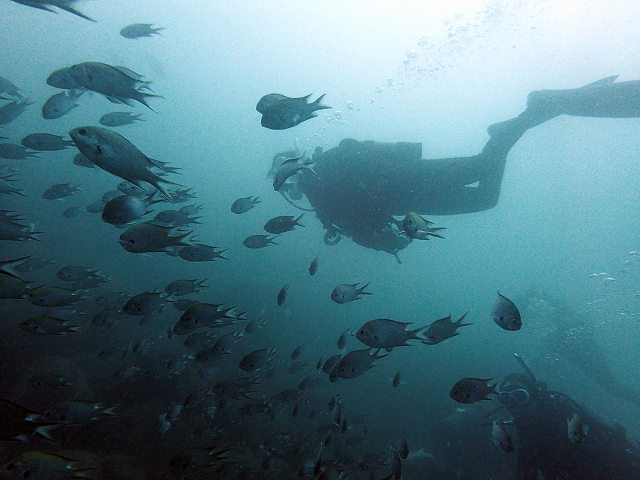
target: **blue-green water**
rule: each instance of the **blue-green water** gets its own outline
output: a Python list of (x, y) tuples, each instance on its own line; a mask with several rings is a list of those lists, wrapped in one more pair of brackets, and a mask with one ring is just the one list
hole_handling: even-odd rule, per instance
[[(345, 139), (422, 143), (423, 158), (476, 155), (487, 141), (486, 127), (522, 113), (531, 90), (576, 88), (614, 74), (621, 81), (639, 80), (639, 40), (633, 20), (640, 12), (636, 2), (454, 2), (448, 7), (412, 2), (255, 2), (85, 1), (75, 5), (96, 24), (66, 12), (48, 13), (4, 0), (0, 4), (0, 74), (15, 83), (34, 105), (0, 130), (15, 145), (30, 132), (46, 132), (66, 136), (71, 128), (97, 124), (100, 116), (113, 110), (142, 113), (144, 121), (114, 129), (150, 157), (181, 167), (181, 174), (168, 177), (191, 189), (202, 207), (196, 242), (227, 248), (228, 259), (194, 264), (160, 253), (133, 255), (118, 245), (119, 230), (86, 211), (68, 220), (61, 213), (70, 206), (85, 207), (122, 180), (102, 170), (81, 168), (71, 163), (77, 149), (42, 153), (39, 159), (1, 161), (17, 171), (13, 182), (26, 196), (2, 195), (0, 209), (18, 212), (40, 232), (39, 241), (1, 242), (3, 260), (28, 255), (55, 260), (54, 265), (21, 276), (33, 286), (65, 286), (54, 274), (66, 264), (100, 268), (111, 280), (85, 293), (72, 322), (82, 330), (65, 336), (28, 334), (19, 324), (42, 311), (25, 300), (1, 300), (0, 397), (42, 413), (65, 399), (117, 404), (116, 415), (55, 430), (54, 441), (0, 442), (0, 464), (25, 451), (65, 451), (101, 468), (98, 478), (209, 478), (221, 462), (208, 467), (200, 447), (229, 446), (236, 470), (212, 478), (297, 478), (299, 469), (313, 461), (333, 422), (328, 400), (339, 394), (349, 429), (332, 433), (333, 443), (323, 447), (323, 469), (339, 463), (354, 478), (371, 478), (360, 460), (371, 453), (388, 462), (389, 446), (406, 437), (411, 451), (423, 449), (433, 456), (434, 472), (427, 459), (403, 461), (404, 478), (511, 478), (518, 461), (491, 444), (491, 418), (481, 416), (499, 405), (497, 401), (462, 407), (448, 396), (452, 385), (462, 377), (499, 378), (521, 369), (511, 355), (517, 351), (541, 380), (589, 407), (609, 422), (618, 421), (632, 438), (640, 436), (637, 344), (640, 283), (639, 119), (559, 116), (527, 132), (508, 154), (498, 205), (480, 213), (427, 218), (447, 228), (444, 240), (415, 241), (399, 254), (403, 264), (387, 253), (364, 248), (345, 238), (336, 246), (324, 245), (322, 224), (309, 212), (299, 228), (279, 236), (278, 245), (255, 251), (241, 245), (246, 236), (263, 233), (264, 222), (277, 215), (300, 215), (275, 191), (267, 174), (275, 153), (295, 149), (310, 156), (316, 146), (329, 150)], [(249, 335), (238, 335), (231, 353), (213, 365), (201, 365), (180, 337), (166, 335), (182, 314), (169, 304), (142, 325), (129, 315), (110, 328), (92, 326), (96, 297), (108, 291), (129, 295), (160, 289), (178, 278), (207, 279), (208, 288), (188, 298), (237, 307), (250, 320), (263, 320), (265, 325)], [(442, 344), (400, 347), (359, 378), (331, 383), (323, 372), (320, 385), (277, 408), (268, 399), (316, 372), (316, 362), (340, 352), (335, 343), (342, 332), (377, 317), (424, 325), (449, 314), (457, 318), (466, 311), (473, 324)], [(47, 98), (61, 91), (45, 84), (50, 72), (88, 60), (127, 67), (144, 75), (160, 98), (148, 101), (156, 113), (141, 106), (111, 105), (100, 93), (84, 93), (74, 111), (56, 120), (44, 120), (39, 110)], [(457, 414), (486, 429), (468, 447), (491, 452), (476, 477), (455, 470), (438, 451), (447, 440), (434, 435), (437, 422)], [(294, 97), (327, 95), (318, 117), (281, 132), (262, 128), (255, 104), (271, 91)], [(250, 400), (266, 402), (266, 412), (247, 416), (240, 409), (249, 399), (221, 399), (207, 391), (217, 382), (248, 375), (237, 364), (249, 351), (277, 347), (272, 363), (257, 372), (260, 382)], [(524, 325), (518, 333), (500, 330), (490, 318), (497, 290), (517, 302)], [(370, 282), (371, 296), (341, 306), (331, 301), (330, 293), (338, 283)], [(122, 26), (145, 21), (165, 28), (161, 36), (132, 40), (119, 36)], [(42, 199), (42, 192), (54, 183), (81, 184), (82, 191), (58, 202)], [(35, 388), (28, 380), (33, 374), (63, 374), (71, 388)], [(241, 216), (229, 212), (235, 198), (260, 195), (261, 204)], [(191, 402), (164, 433), (159, 418), (190, 395)], [(307, 367), (290, 375), (290, 352), (301, 343)], [(178, 454), (197, 458), (197, 464), (179, 472), (169, 464)], [(277, 306), (275, 294), (291, 282), (285, 304)], [(143, 338), (151, 344), (143, 355), (130, 348)], [(306, 267), (319, 255), (318, 274), (309, 277)], [(242, 331), (245, 319), (214, 333)], [(374, 467), (373, 479), (389, 474), (388, 464)], [(139, 369), (126, 378), (114, 374), (126, 366)], [(403, 383), (395, 389), (390, 380), (400, 368)], [(364, 347), (351, 336), (346, 351)], [(177, 206), (158, 204), (155, 211)], [(100, 359), (103, 349), (114, 355)]]

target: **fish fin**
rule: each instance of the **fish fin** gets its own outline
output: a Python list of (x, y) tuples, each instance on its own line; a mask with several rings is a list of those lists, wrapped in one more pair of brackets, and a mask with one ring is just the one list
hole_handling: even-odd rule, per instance
[(312, 107), (312, 111), (315, 110), (327, 109), (331, 109), (332, 107), (324, 105), (319, 104), (325, 96), (327, 94), (323, 94), (317, 99), (308, 106)]
[(105, 96), (106, 99), (110, 102), (114, 104), (118, 104), (119, 105), (124, 103), (123, 101), (115, 97), (109, 96)]
[(357, 289), (358, 290), (358, 294), (365, 295), (372, 295), (374, 294), (370, 292), (366, 292), (363, 290), (369, 286), (371, 282), (369, 281), (363, 286)]
[(38, 426), (34, 431), (35, 434), (41, 436), (41, 437), (51, 441), (54, 441), (54, 439), (51, 435), (52, 432), (62, 426), (62, 424), (51, 424), (53, 425)]
[(110, 407), (103, 408), (101, 411), (101, 413), (106, 415), (115, 416), (117, 415), (117, 412), (114, 410), (120, 406), (117, 404)]
[(30, 6), (30, 7), (57, 14), (58, 13), (49, 6), (45, 5), (29, 4), (26, 5)]
[[(164, 196), (170, 201), (173, 202), (172, 197), (168, 191), (160, 185), (161, 181), (163, 183), (184, 187), (184, 185), (174, 182), (165, 179), (159, 176), (148, 170), (147, 169), (148, 178), (140, 179), (150, 184), (158, 190)], [(142, 188), (144, 188), (137, 182), (132, 182)]]
[(155, 113), (157, 113), (147, 102), (148, 97), (149, 98), (164, 98), (163, 96), (154, 94), (149, 94), (138, 92), (136, 93), (140, 94), (134, 98), (137, 101), (144, 105), (148, 108)]
[(472, 323), (463, 323), (463, 321), (466, 317), (469, 312), (468, 311), (464, 313), (457, 321), (453, 322), (453, 325), (457, 328), (464, 326), (472, 325)]
[(430, 228), (428, 232), (427, 233), (432, 236), (444, 239), (445, 237), (439, 234), (438, 232), (444, 230), (446, 230), (446, 227), (438, 227), (434, 228)]

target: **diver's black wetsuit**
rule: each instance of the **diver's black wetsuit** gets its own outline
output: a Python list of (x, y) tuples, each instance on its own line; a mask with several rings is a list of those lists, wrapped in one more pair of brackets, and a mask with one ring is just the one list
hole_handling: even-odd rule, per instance
[[(502, 394), (501, 398), (513, 420), (513, 427), (517, 434), (518, 480), (558, 479), (569, 480), (628, 480), (640, 478), (640, 448), (638, 443), (628, 438), (623, 427), (617, 424), (609, 425), (592, 412), (561, 392), (549, 391), (544, 384), (522, 374), (514, 374), (507, 377), (501, 386), (507, 390), (511, 388), (525, 388), (530, 396), (526, 402), (514, 402), (509, 395)], [(575, 413), (588, 429), (586, 437), (581, 443), (572, 443), (569, 438), (567, 422)]]
[(427, 215), (446, 215), (471, 213), (489, 209), (497, 204), (507, 155), (513, 146), (527, 130), (561, 114), (600, 117), (640, 117), (640, 81), (614, 83), (615, 77), (609, 77), (584, 87), (571, 90), (537, 91), (529, 94), (527, 110), (513, 119), (490, 126), (488, 130), (490, 138), (480, 154), (473, 156), (422, 160), (420, 144), (361, 142), (350, 139), (343, 140), (339, 146), (325, 152), (318, 148), (313, 157), (316, 175), (309, 171), (303, 171), (299, 183), (299, 190), (306, 196), (330, 236), (337, 234), (347, 235), (360, 245), (394, 254), (407, 246), (410, 241), (393, 215), (402, 216), (410, 212)]
[[(628, 437), (623, 427), (617, 424), (609, 425), (588, 409), (561, 392), (547, 390), (545, 384), (537, 381), (532, 375), (518, 373), (508, 375), (500, 386), (499, 402), (505, 407), (497, 409), (491, 417), (470, 410), (464, 413), (458, 413), (438, 422), (429, 429), (433, 444), (430, 448), (434, 453), (434, 467), (429, 478), (450, 480), (491, 478), (497, 480), (632, 480), (640, 479), (640, 448), (637, 442)], [(505, 427), (514, 442), (514, 453), (504, 453), (491, 442), (491, 422), (493, 418), (508, 422)], [(586, 438), (582, 442), (574, 444), (569, 439), (567, 422), (574, 414), (578, 415), (584, 425), (588, 427)]]

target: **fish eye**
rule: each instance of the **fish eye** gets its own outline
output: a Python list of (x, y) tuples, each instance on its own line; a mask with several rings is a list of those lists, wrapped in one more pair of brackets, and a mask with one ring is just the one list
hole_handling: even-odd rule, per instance
[(78, 131), (79, 134), (84, 136), (87, 135), (87, 129), (85, 128), (80, 128)]
[(103, 151), (101, 145), (97, 144), (99, 145), (96, 145), (96, 149), (99, 154), (103, 154)]

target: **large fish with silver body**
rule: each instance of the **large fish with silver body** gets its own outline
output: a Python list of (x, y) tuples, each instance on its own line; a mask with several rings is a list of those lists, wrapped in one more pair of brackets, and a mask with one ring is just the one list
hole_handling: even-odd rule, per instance
[(169, 247), (182, 246), (186, 246), (185, 238), (194, 232), (189, 232), (175, 236), (170, 235), (172, 229), (158, 226), (150, 223), (143, 223), (130, 226), (124, 233), (120, 235), (119, 241), (122, 247), (129, 252), (136, 253), (165, 252)]
[(100, 168), (143, 189), (142, 182), (146, 182), (157, 189), (167, 198), (171, 201), (171, 196), (160, 183), (179, 185), (155, 174), (149, 168), (157, 163), (152, 161), (133, 144), (122, 136), (105, 128), (88, 126), (76, 128), (70, 131), (71, 137), (82, 154)]
[(151, 109), (147, 102), (147, 98), (160, 98), (159, 95), (141, 92), (137, 87), (140, 83), (148, 89), (148, 82), (142, 82), (138, 75), (128, 69), (121, 67), (117, 67), (98, 62), (85, 62), (69, 67), (70, 75), (81, 87), (103, 95), (113, 103), (123, 103), (131, 106), (131, 101), (136, 101)]

